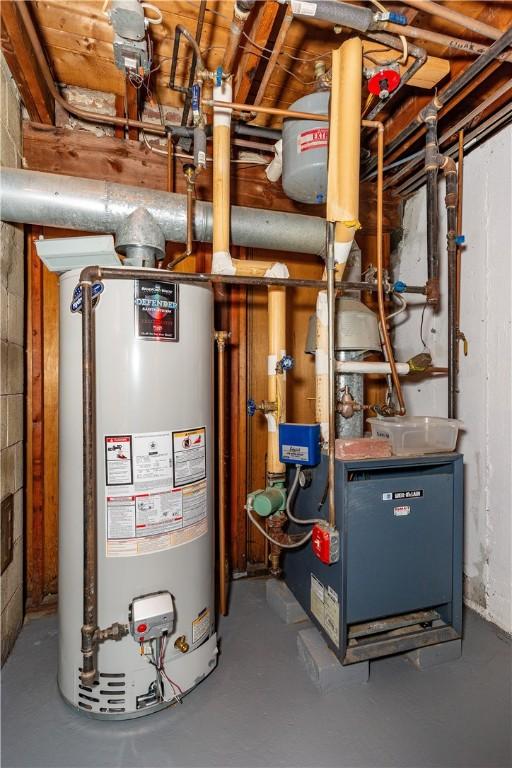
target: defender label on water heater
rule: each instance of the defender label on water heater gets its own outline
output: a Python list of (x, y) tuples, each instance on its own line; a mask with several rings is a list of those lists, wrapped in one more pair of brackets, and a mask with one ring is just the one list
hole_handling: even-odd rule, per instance
[(312, 572), (311, 574), (310, 608), (312, 613), (334, 643), (339, 647), (339, 602), (337, 593), (330, 585), (324, 586)]
[[(207, 530), (207, 485), (205, 476), (199, 482), (189, 482), (185, 488), (173, 487), (173, 464), (172, 437), (170, 432), (154, 432), (123, 436), (105, 436), (106, 479), (105, 498), (106, 522), (106, 557), (124, 557), (150, 553), (167, 549), (187, 543), (203, 535)], [(201, 431), (204, 453), (205, 431), (203, 427)]]
[(137, 338), (164, 341), (178, 341), (178, 319), (179, 305), (177, 284), (148, 280), (135, 281), (135, 293), (134, 297), (135, 311), (135, 334)]
[(181, 487), (202, 480), (206, 477), (206, 427), (201, 427), (188, 430), (172, 432), (173, 444), (173, 460), (174, 482), (174, 487)]

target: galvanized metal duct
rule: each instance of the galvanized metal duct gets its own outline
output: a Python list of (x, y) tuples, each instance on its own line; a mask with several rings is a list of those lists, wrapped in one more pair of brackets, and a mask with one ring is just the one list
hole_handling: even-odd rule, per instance
[[(1, 218), (6, 221), (106, 233), (115, 233), (123, 221), (138, 207), (146, 208), (159, 224), (167, 241), (186, 242), (186, 195), (177, 194), (106, 182), (26, 170), (3, 168), (0, 189), (0, 202)], [(319, 217), (234, 206), (231, 211), (231, 242), (235, 245), (279, 251), (324, 255), (326, 240), (325, 221)], [(194, 240), (201, 242), (212, 242), (212, 208), (211, 203), (196, 201), (194, 213)]]

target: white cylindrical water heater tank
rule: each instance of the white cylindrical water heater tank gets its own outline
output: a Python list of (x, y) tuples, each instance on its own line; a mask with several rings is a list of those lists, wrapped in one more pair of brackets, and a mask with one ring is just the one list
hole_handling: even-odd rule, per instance
[[(302, 120), (286, 118), (283, 123), (282, 138), (283, 145), (282, 168), (282, 184), (285, 194), (292, 199), (300, 202), (318, 204), (325, 203), (327, 187), (327, 160), (329, 127), (326, 121)], [(328, 111), (330, 91), (321, 90), (303, 97), (291, 105), (290, 110), (326, 115)]]
[(165, 707), (202, 680), (215, 667), (217, 654), (214, 620), (214, 557), (212, 416), (213, 370), (213, 302), (210, 287), (145, 280), (107, 280), (93, 288), (96, 348), (96, 440), (98, 513), (97, 564), (98, 626), (105, 629), (117, 621), (130, 629), (120, 640), (106, 640), (98, 645), (96, 681), (87, 687), (80, 682), (83, 585), (82, 354), (79, 271), (71, 271), (60, 277), (60, 506), (59, 551), (59, 688), (64, 698), (76, 708), (96, 718), (119, 719), (141, 716)]

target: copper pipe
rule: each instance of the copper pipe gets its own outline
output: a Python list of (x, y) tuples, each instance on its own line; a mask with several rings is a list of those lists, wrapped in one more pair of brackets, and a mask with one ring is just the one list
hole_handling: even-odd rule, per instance
[[(424, 40), (460, 52), (475, 56), (479, 55), (487, 50), (488, 46), (448, 35), (407, 25), (403, 26), (386, 21), (385, 26), (386, 31), (399, 35), (401, 34), (408, 38)], [(498, 60), (512, 62), (512, 53), (502, 53), (496, 57)]]
[(503, 31), (464, 14), (460, 13), (431, 0), (403, 0), (406, 4), (411, 6), (422, 12), (425, 12), (456, 24), (483, 36), (491, 39), (496, 40), (502, 35)]
[(67, 113), (86, 121), (101, 124), (121, 126), (125, 128), (134, 128), (150, 133), (165, 136), (167, 131), (164, 126), (121, 117), (101, 114), (81, 109), (68, 103), (61, 94), (53, 79), (42, 47), (25, 0), (19, 0), (17, 6), (28, 36), (32, 45), (36, 59), (46, 84), (53, 98)]
[(195, 196), (195, 167), (190, 164), (186, 164), (183, 168), (187, 183), (186, 196), (187, 205), (186, 212), (186, 246), (185, 251), (168, 264), (167, 269), (171, 270), (186, 258), (192, 255), (193, 251), (193, 207)]
[(226, 343), (230, 334), (226, 331), (215, 332), (218, 354), (218, 374), (217, 378), (218, 386), (217, 414), (218, 424), (218, 480), (219, 536), (219, 606), (220, 614), (224, 616), (227, 614), (227, 601), (229, 566), (227, 555), (227, 544), (226, 535), (227, 531), (226, 480), (226, 432), (225, 428), (226, 412), (226, 401), (225, 386), (226, 382), (225, 365), (225, 351)]
[(232, 102), (223, 102), (210, 99), (203, 99), (203, 105), (212, 107), (227, 108), (246, 113), (250, 112), (279, 116), (296, 119), (323, 121), (328, 122), (329, 118), (328, 114), (319, 114), (295, 111), (278, 108), (257, 106), (250, 104), (243, 104)]
[(391, 368), (391, 375), (399, 404), (399, 413), (403, 416), (406, 412), (406, 408), (394, 357), (386, 321), (383, 284), (383, 196), (384, 140), (384, 124), (378, 121), (362, 121), (370, 127), (376, 128), (378, 137), (377, 152), (378, 161), (377, 172), (377, 261), (378, 311), (387, 360)]

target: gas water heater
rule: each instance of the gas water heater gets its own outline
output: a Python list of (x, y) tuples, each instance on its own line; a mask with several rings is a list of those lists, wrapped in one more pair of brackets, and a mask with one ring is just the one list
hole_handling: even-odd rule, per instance
[(80, 681), (83, 560), (82, 380), (81, 294), (78, 270), (65, 273), (60, 280), (60, 492), (59, 603), (60, 639), (58, 681), (62, 696), (75, 708), (96, 718), (121, 719), (146, 715), (177, 701), (215, 668), (217, 655), (214, 615), (214, 567), (212, 419), (213, 368), (213, 301), (210, 287), (145, 280), (109, 280), (93, 285), (96, 350), (96, 437), (98, 526), (97, 539), (97, 590), (99, 627), (123, 624), (123, 638), (99, 643), (96, 679), (88, 686)]

